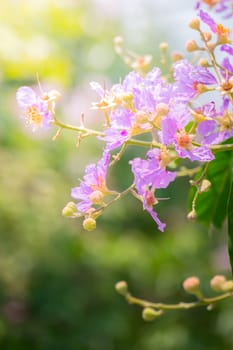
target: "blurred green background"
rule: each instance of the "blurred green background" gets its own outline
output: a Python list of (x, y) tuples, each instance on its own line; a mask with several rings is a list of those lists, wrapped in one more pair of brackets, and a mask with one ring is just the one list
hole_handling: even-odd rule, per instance
[[(184, 45), (183, 39), (190, 34), (185, 28), (192, 15), (192, 4), (182, 1), (148, 1), (60, 0), (8, 1), (0, 4), (0, 59), (1, 65), (0, 82), (1, 86), (0, 103), (0, 280), (0, 350), (79, 350), (204, 350), (233, 349), (232, 300), (224, 301), (210, 313), (204, 309), (167, 313), (152, 324), (142, 321), (140, 308), (128, 305), (113, 289), (118, 280), (127, 280), (134, 294), (151, 300), (169, 302), (188, 301), (193, 299), (182, 291), (181, 283), (188, 275), (198, 274), (203, 282), (203, 289), (209, 292), (208, 281), (215, 273), (230, 273), (223, 234), (186, 221), (188, 197), (188, 178), (180, 179), (168, 189), (165, 195), (172, 200), (162, 202), (158, 209), (160, 217), (167, 222), (167, 231), (163, 234), (157, 232), (155, 225), (135, 199), (128, 198), (123, 202), (117, 203), (98, 220), (97, 230), (92, 233), (84, 232), (80, 222), (61, 217), (61, 210), (70, 199), (70, 188), (77, 185), (87, 163), (100, 158), (102, 145), (93, 139), (85, 140), (79, 150), (75, 147), (77, 135), (65, 131), (55, 143), (51, 140), (56, 131), (33, 133), (23, 126), (15, 101), (15, 93), (18, 87), (25, 85), (35, 86), (37, 73), (44, 90), (52, 88), (61, 91), (62, 95), (59, 112), (63, 120), (78, 124), (80, 115), (83, 110), (89, 125), (96, 126), (98, 116), (90, 110), (90, 103), (98, 98), (89, 89), (89, 81), (96, 80), (102, 83), (118, 82), (128, 70), (114, 52), (112, 39), (117, 35), (123, 35), (129, 48), (142, 54), (149, 53), (154, 55), (156, 64), (160, 64), (157, 49), (160, 42), (171, 39), (171, 47), (181, 49)], [(111, 176), (111, 181), (117, 188), (124, 188), (130, 183), (128, 160), (137, 154), (132, 150), (116, 167)], [(168, 2), (172, 15), (167, 14)], [(174, 30), (178, 41), (174, 44)], [(181, 30), (176, 30), (179, 22)]]

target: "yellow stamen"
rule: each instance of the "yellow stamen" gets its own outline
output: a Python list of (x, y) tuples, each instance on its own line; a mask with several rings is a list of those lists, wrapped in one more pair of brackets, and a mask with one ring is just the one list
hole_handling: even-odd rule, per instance
[(28, 124), (34, 124), (38, 126), (42, 123), (42, 120), (43, 118), (41, 114), (36, 106), (29, 106), (26, 112), (26, 117)]

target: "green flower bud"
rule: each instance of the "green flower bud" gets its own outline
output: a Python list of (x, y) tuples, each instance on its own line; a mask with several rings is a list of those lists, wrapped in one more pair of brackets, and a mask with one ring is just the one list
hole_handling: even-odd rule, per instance
[(83, 222), (83, 228), (87, 231), (91, 231), (95, 230), (96, 226), (96, 220), (90, 217), (88, 218), (86, 218)]
[(203, 58), (201, 58), (198, 62), (199, 65), (203, 67), (209, 67), (210, 65), (207, 59)]
[(163, 313), (163, 311), (161, 310), (156, 310), (152, 308), (148, 307), (147, 307), (145, 308), (144, 308), (142, 313), (142, 317), (144, 320), (149, 322), (154, 320), (157, 317), (161, 316)]
[(126, 296), (126, 295), (128, 292), (128, 286), (126, 282), (124, 281), (120, 281), (116, 283), (115, 288), (118, 293), (124, 296)]
[(227, 282), (223, 283), (222, 287), (222, 291), (225, 292), (229, 292), (233, 291), (233, 282), (232, 280), (228, 280), (230, 281), (225, 281)]
[(76, 206), (74, 202), (68, 202), (66, 206), (63, 208), (62, 213), (63, 216), (68, 217), (73, 216), (74, 214), (77, 210)]
[(134, 96), (133, 95), (131, 92), (127, 92), (129, 93), (125, 93), (123, 96), (124, 103), (125, 102), (129, 104), (133, 103)]

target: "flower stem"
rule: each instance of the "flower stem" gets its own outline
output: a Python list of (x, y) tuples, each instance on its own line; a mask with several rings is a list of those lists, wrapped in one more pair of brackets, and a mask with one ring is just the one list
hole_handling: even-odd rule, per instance
[(140, 306), (144, 308), (149, 307), (157, 309), (166, 310), (170, 310), (189, 309), (203, 306), (207, 306), (223, 300), (229, 298), (233, 296), (233, 292), (226, 292), (226, 293), (213, 297), (208, 298), (204, 297), (196, 301), (192, 302), (181, 302), (174, 304), (156, 303), (141, 299), (133, 296), (129, 293), (125, 294), (125, 298), (129, 304), (134, 304)]
[(63, 129), (66, 129), (78, 132), (80, 133), (89, 135), (94, 136), (102, 136), (102, 137), (106, 134), (102, 133), (104, 132), (98, 131), (81, 126), (76, 126), (68, 124), (66, 124), (58, 120), (54, 114), (54, 124), (58, 126)]

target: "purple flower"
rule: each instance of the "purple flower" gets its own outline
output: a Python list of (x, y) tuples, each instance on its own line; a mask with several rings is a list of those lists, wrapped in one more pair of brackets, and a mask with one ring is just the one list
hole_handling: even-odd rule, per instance
[(167, 117), (162, 120), (162, 130), (160, 135), (163, 143), (166, 145), (174, 145), (177, 155), (181, 158), (187, 158), (192, 161), (196, 161), (205, 162), (210, 161), (214, 159), (214, 157), (209, 147), (205, 145), (198, 146), (194, 146), (192, 143), (194, 138), (195, 137), (184, 130), (186, 129), (179, 129), (178, 124), (176, 120), (169, 117)]
[(121, 107), (112, 112), (111, 117), (111, 126), (105, 130), (105, 136), (103, 137), (99, 137), (99, 139), (104, 140), (106, 143), (106, 151), (110, 151), (119, 147), (125, 143), (131, 136), (131, 131), (133, 127), (134, 116), (132, 112)]
[(218, 39), (222, 44), (229, 43), (232, 41), (229, 38), (230, 31), (229, 29), (224, 27), (221, 23), (217, 24), (211, 16), (206, 12), (202, 10), (200, 10), (199, 15), (201, 19), (204, 23), (208, 25), (212, 32), (216, 34), (218, 38)]
[(182, 99), (182, 100), (187, 101), (196, 96), (203, 91), (203, 85), (210, 85), (218, 83), (214, 76), (207, 68), (198, 66), (193, 66), (186, 60), (181, 60), (174, 64), (174, 71), (175, 87), (176, 95)]
[(217, 13), (224, 13), (223, 19), (224, 18), (229, 18), (233, 16), (232, 0), (204, 0), (200, 1), (197, 1), (196, 6), (195, 8), (198, 9), (200, 8), (202, 2), (210, 6), (208, 7), (212, 9)]
[[(125, 78), (122, 84), (117, 84), (113, 86), (110, 92), (106, 92), (105, 96), (114, 96), (117, 102), (110, 111), (109, 116), (110, 125), (105, 131), (105, 136), (99, 138), (106, 142), (106, 150), (110, 151), (119, 147), (133, 136), (141, 134), (152, 130), (153, 128), (152, 121), (156, 123), (154, 119), (156, 116), (156, 107), (169, 102), (173, 91), (170, 85), (166, 85), (160, 76), (160, 71), (158, 68), (154, 68), (143, 78), (138, 73), (134, 72), (129, 73)], [(97, 83), (92, 84), (92, 86), (103, 97), (103, 91)]]
[(223, 100), (222, 107), (221, 105), (220, 110), (216, 119), (218, 126), (218, 138), (215, 143), (219, 143), (233, 136), (233, 108), (228, 97), (225, 97)]
[(155, 198), (154, 193), (155, 189), (165, 188), (176, 178), (176, 173), (168, 171), (162, 166), (162, 158), (161, 151), (157, 149), (153, 149), (148, 152), (146, 161), (140, 158), (136, 158), (130, 161), (132, 167), (132, 171), (134, 175), (134, 181), (137, 192), (141, 198), (143, 205), (144, 209), (148, 211), (157, 224), (160, 231), (164, 231), (166, 225), (160, 221), (156, 213), (153, 209), (153, 205), (157, 204), (158, 200)]
[[(83, 181), (81, 181), (80, 186), (71, 189), (71, 195), (74, 199), (78, 200), (77, 207), (78, 211), (82, 213), (87, 213), (89, 209), (91, 209), (93, 205), (97, 203), (99, 199), (102, 200), (104, 196), (109, 192), (106, 185), (106, 179), (108, 164), (109, 166), (110, 155), (108, 152), (104, 152), (103, 156), (97, 164), (91, 164), (86, 167), (85, 173)], [(96, 202), (96, 197), (98, 199)]]
[(223, 18), (229, 18), (233, 16), (233, 11), (232, 0), (221, 0), (219, 1), (218, 2), (216, 8), (216, 12), (222, 13), (226, 13)]
[(228, 98), (224, 96), (222, 105), (218, 111), (216, 111), (215, 106), (212, 109), (209, 103), (201, 107), (197, 112), (201, 114), (205, 117), (205, 120), (199, 123), (196, 132), (196, 139), (199, 143), (207, 145), (218, 144), (227, 139), (233, 135), (233, 112)]
[(195, 117), (198, 124), (196, 131), (196, 141), (201, 144), (204, 144), (209, 145), (213, 143), (215, 143), (215, 141), (217, 134), (217, 126), (215, 118), (217, 115), (217, 113), (214, 102), (210, 102), (206, 104), (195, 110)]
[(39, 126), (46, 129), (50, 127), (51, 122), (53, 119), (53, 113), (49, 110), (48, 101), (37, 96), (35, 92), (29, 87), (24, 86), (19, 88), (16, 94), (16, 98), (19, 106), (22, 110), (24, 116), (26, 120), (26, 124), (32, 126), (33, 130), (36, 130)]

